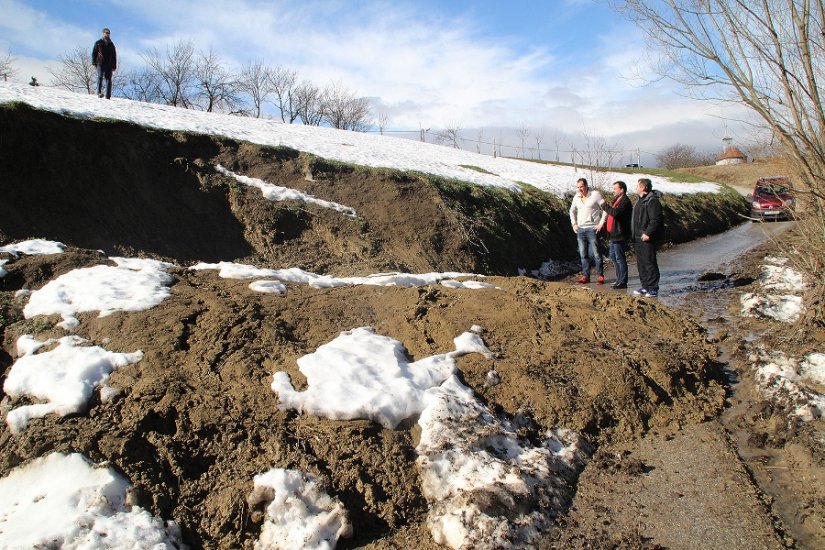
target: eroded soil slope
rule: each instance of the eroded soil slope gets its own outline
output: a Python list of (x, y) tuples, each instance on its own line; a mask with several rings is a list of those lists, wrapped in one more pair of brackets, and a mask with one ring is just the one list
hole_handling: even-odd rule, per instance
[[(0, 240), (40, 237), (119, 255), (149, 254), (181, 262), (235, 260), (342, 275), (398, 270), (415, 272), (456, 271), (515, 274), (519, 268), (535, 269), (548, 259), (571, 260), (575, 253), (574, 235), (569, 231), (565, 205), (558, 198), (528, 187), (524, 193), (503, 192), (417, 174), (352, 167), (328, 162), (289, 149), (269, 148), (206, 136), (151, 130), (122, 122), (74, 119), (20, 105), (0, 106), (0, 179), (3, 183), (3, 199), (0, 203)], [(300, 191), (353, 208), (358, 214), (354, 218), (318, 205), (297, 201), (274, 202), (263, 198), (261, 191), (215, 171), (218, 164), (238, 174)]]

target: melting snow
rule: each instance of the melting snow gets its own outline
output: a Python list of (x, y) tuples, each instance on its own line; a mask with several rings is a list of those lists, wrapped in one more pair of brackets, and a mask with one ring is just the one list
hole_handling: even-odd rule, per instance
[(576, 479), (588, 456), (583, 441), (578, 434), (564, 430), (547, 432), (545, 441), (538, 447), (520, 438), (511, 424), (496, 418), (455, 375), (455, 358), (466, 353), (480, 353), (489, 358), (493, 356), (478, 334), (482, 328), (474, 325), (473, 332), (464, 333), (454, 339), (455, 351), (408, 362), (402, 343), (388, 337), (377, 335), (367, 326), (343, 332), (333, 340), (297, 361), (307, 380), (307, 390), (295, 392), (286, 373), (278, 372), (273, 375), (272, 389), (278, 394), (278, 407), (333, 419), (367, 418), (392, 429), (405, 419), (418, 414), (422, 430), (417, 462), (423, 483), (422, 491), (430, 505), (427, 523), (436, 542), (456, 548), (520, 548), (535, 545), (549, 526), (553, 518), (570, 501)]
[(220, 173), (234, 178), (239, 182), (246, 185), (259, 188), (266, 199), (272, 201), (280, 201), (293, 200), (302, 202), (315, 204), (325, 208), (332, 209), (351, 217), (356, 217), (356, 213), (355, 209), (332, 202), (323, 200), (304, 193), (297, 190), (268, 183), (262, 180), (236, 174), (220, 165), (216, 165), (216, 170)]
[(33, 239), (13, 244), (0, 247), (0, 252), (6, 252), (16, 257), (20, 254), (35, 255), (39, 255), (58, 254), (64, 252), (65, 246), (63, 243), (41, 239)]
[[(362, 277), (344, 277), (340, 278), (308, 272), (298, 268), (276, 269), (258, 268), (250, 265), (227, 262), (217, 263), (199, 263), (189, 268), (191, 270), (218, 270), (220, 278), (249, 279), (270, 277), (281, 281), (308, 284), (314, 288), (332, 288), (361, 285), (388, 286), (421, 286), (430, 285), (443, 281), (448, 281), (456, 277), (483, 277), (482, 275), (454, 272), (417, 274), (395, 273), (374, 274)], [(451, 281), (444, 286), (469, 289), (496, 288), (491, 285), (475, 281)], [(263, 281), (257, 281), (256, 287), (260, 287)]]
[(247, 500), (251, 508), (261, 503), (266, 503), (266, 513), (260, 536), (255, 545), (255, 550), (284, 549), (291, 548), (329, 550), (334, 549), (338, 538), (351, 536), (352, 530), (347, 518), (345, 509), (340, 501), (331, 497), (320, 490), (318, 480), (310, 474), (279, 468), (275, 468), (263, 474), (254, 477), (254, 488)]
[(170, 295), (169, 285), (174, 278), (166, 272), (173, 264), (148, 259), (124, 258), (113, 257), (116, 266), (101, 265), (73, 270), (51, 281), (33, 293), (23, 311), (25, 318), (41, 315), (60, 314), (64, 320), (62, 326), (70, 331), (78, 323), (73, 314), (80, 312), (99, 311), (99, 317), (105, 317), (116, 311), (137, 311), (149, 309), (159, 304)]
[(825, 396), (808, 385), (812, 383), (821, 385), (825, 379), (825, 353), (811, 353), (801, 361), (793, 357), (789, 357), (780, 351), (768, 352), (761, 350), (750, 357), (755, 372), (757, 384), (764, 395), (789, 408), (792, 415), (806, 422), (819, 418), (825, 413)]
[[(5, 394), (13, 398), (27, 395), (46, 402), (20, 406), (8, 412), (6, 422), (13, 433), (22, 432), (31, 418), (39, 418), (51, 413), (63, 416), (83, 411), (95, 387), (105, 387), (111, 372), (117, 368), (138, 362), (144, 357), (141, 351), (130, 353), (114, 353), (97, 346), (84, 346), (85, 340), (76, 336), (69, 336), (56, 340), (39, 341), (29, 335), (23, 335), (17, 341), (18, 354), (22, 356), (13, 364), (6, 377), (3, 388)], [(55, 343), (59, 344), (53, 350), (37, 353), (40, 349)]]
[(549, 431), (541, 446), (535, 446), (518, 436), (514, 427), (508, 422), (497, 419), (454, 375), (441, 385), (428, 390), (424, 396), (425, 406), (418, 422), (422, 429), (417, 462), (422, 478), (422, 492), (430, 505), (427, 523), (435, 541), (453, 548), (499, 549), (535, 547), (551, 524), (553, 518), (566, 507), (573, 495), (576, 480), (588, 457), (586, 446), (578, 434), (565, 430)]
[[(741, 315), (746, 316), (755, 316), (772, 318), (781, 322), (791, 323), (796, 321), (804, 312), (803, 300), (801, 296), (790, 294), (758, 293), (746, 293), (741, 296)], [(802, 293), (805, 288), (804, 276), (800, 273), (785, 266), (787, 259), (767, 256), (764, 260), (763, 270), (760, 281), (760, 287), (765, 290)]]
[(53, 453), (14, 470), (0, 481), (0, 548), (26, 550), (33, 548), (72, 548), (76, 549), (119, 548), (158, 550), (186, 548), (181, 542), (179, 527), (171, 521), (166, 524), (143, 509), (130, 503), (129, 483), (111, 468), (95, 467), (81, 455)]

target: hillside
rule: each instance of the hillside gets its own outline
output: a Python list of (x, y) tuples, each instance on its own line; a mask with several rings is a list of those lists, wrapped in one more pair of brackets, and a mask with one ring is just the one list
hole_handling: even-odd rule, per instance
[[(640, 535), (609, 527), (594, 506), (590, 519), (570, 514), (580, 481), (611, 470), (621, 452), (645, 436), (697, 429), (723, 410), (726, 389), (715, 346), (696, 322), (658, 303), (514, 274), (548, 264), (562, 274), (576, 254), (563, 199), (547, 189), (471, 169), (486, 184), (423, 171), (445, 162), (421, 159), (422, 171), (350, 163), (286, 146), (254, 143), (220, 135), (143, 126), (128, 120), (62, 114), (8, 101), (0, 105), (0, 241), (11, 248), (0, 254), (0, 370), (4, 384), (0, 436), (0, 481), (59, 453), (78, 453), (94, 464), (104, 464), (131, 484), (123, 510), (150, 515), (169, 548), (253, 548), (257, 541), (299, 528), (278, 523), (283, 486), (258, 486), (259, 476), (278, 468), (313, 476), (349, 526), (329, 537), (339, 548), (552, 547), (558, 539), (585, 547), (640, 546)], [(744, 199), (729, 191), (679, 194), (676, 184), (666, 196), (671, 242), (725, 229), (740, 219)], [(44, 251), (16, 251), (15, 243), (35, 237), (62, 242)], [(118, 354), (112, 364), (74, 365), (83, 353)], [(60, 400), (66, 387), (83, 386), (88, 395), (72, 408)], [(45, 366), (58, 370), (58, 384), (24, 372)], [(750, 541), (774, 536), (760, 515)], [(51, 542), (52, 517), (47, 516), (35, 527)], [(751, 512), (750, 493), (727, 505)], [(529, 168), (549, 180), (551, 167)], [(510, 161), (496, 165), (517, 172), (519, 161)], [(21, 512), (0, 508), (3, 519)], [(472, 157), (476, 169), (490, 160)], [(114, 536), (101, 526), (96, 537)]]

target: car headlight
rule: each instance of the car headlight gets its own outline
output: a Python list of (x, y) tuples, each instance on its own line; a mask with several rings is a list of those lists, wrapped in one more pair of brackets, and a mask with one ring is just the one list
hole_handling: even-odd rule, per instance
[(756, 209), (760, 209), (760, 203), (757, 201), (753, 201), (752, 204), (752, 208)]

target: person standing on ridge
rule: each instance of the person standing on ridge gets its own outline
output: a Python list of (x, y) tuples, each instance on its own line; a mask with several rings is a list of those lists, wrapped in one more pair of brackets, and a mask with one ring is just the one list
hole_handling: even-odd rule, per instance
[(102, 29), (102, 38), (95, 42), (92, 53), (92, 63), (97, 69), (97, 91), (100, 98), (104, 97), (102, 86), (105, 77), (106, 82), (106, 89), (105, 98), (111, 99), (112, 81), (112, 73), (117, 69), (117, 59), (116, 48), (110, 37), (110, 31), (107, 27)]
[(660, 275), (656, 255), (656, 249), (662, 225), (662, 207), (656, 192), (652, 191), (652, 181), (647, 178), (638, 179), (637, 192), (640, 198), (632, 209), (632, 230), (635, 247), (638, 271), (641, 287), (632, 293), (637, 296), (658, 297)]
[(581, 177), (577, 182), (577, 192), (572, 201), (569, 212), (573, 231), (577, 234), (578, 247), (582, 269), (582, 276), (576, 281), (580, 284), (590, 283), (591, 260), (598, 274), (597, 282), (600, 284), (604, 283), (604, 275), (602, 259), (598, 249), (597, 240), (597, 234), (601, 229), (608, 215), (600, 209), (599, 203), (604, 200), (599, 191), (589, 189), (587, 180)]
[(627, 196), (627, 187), (624, 181), (617, 181), (613, 183), (614, 201), (610, 204), (603, 200), (599, 203), (601, 207), (607, 214), (606, 228), (610, 241), (609, 256), (615, 267), (616, 281), (610, 286), (615, 289), (626, 289), (628, 281), (628, 271), (626, 259), (626, 252), (631, 233), (632, 204)]

